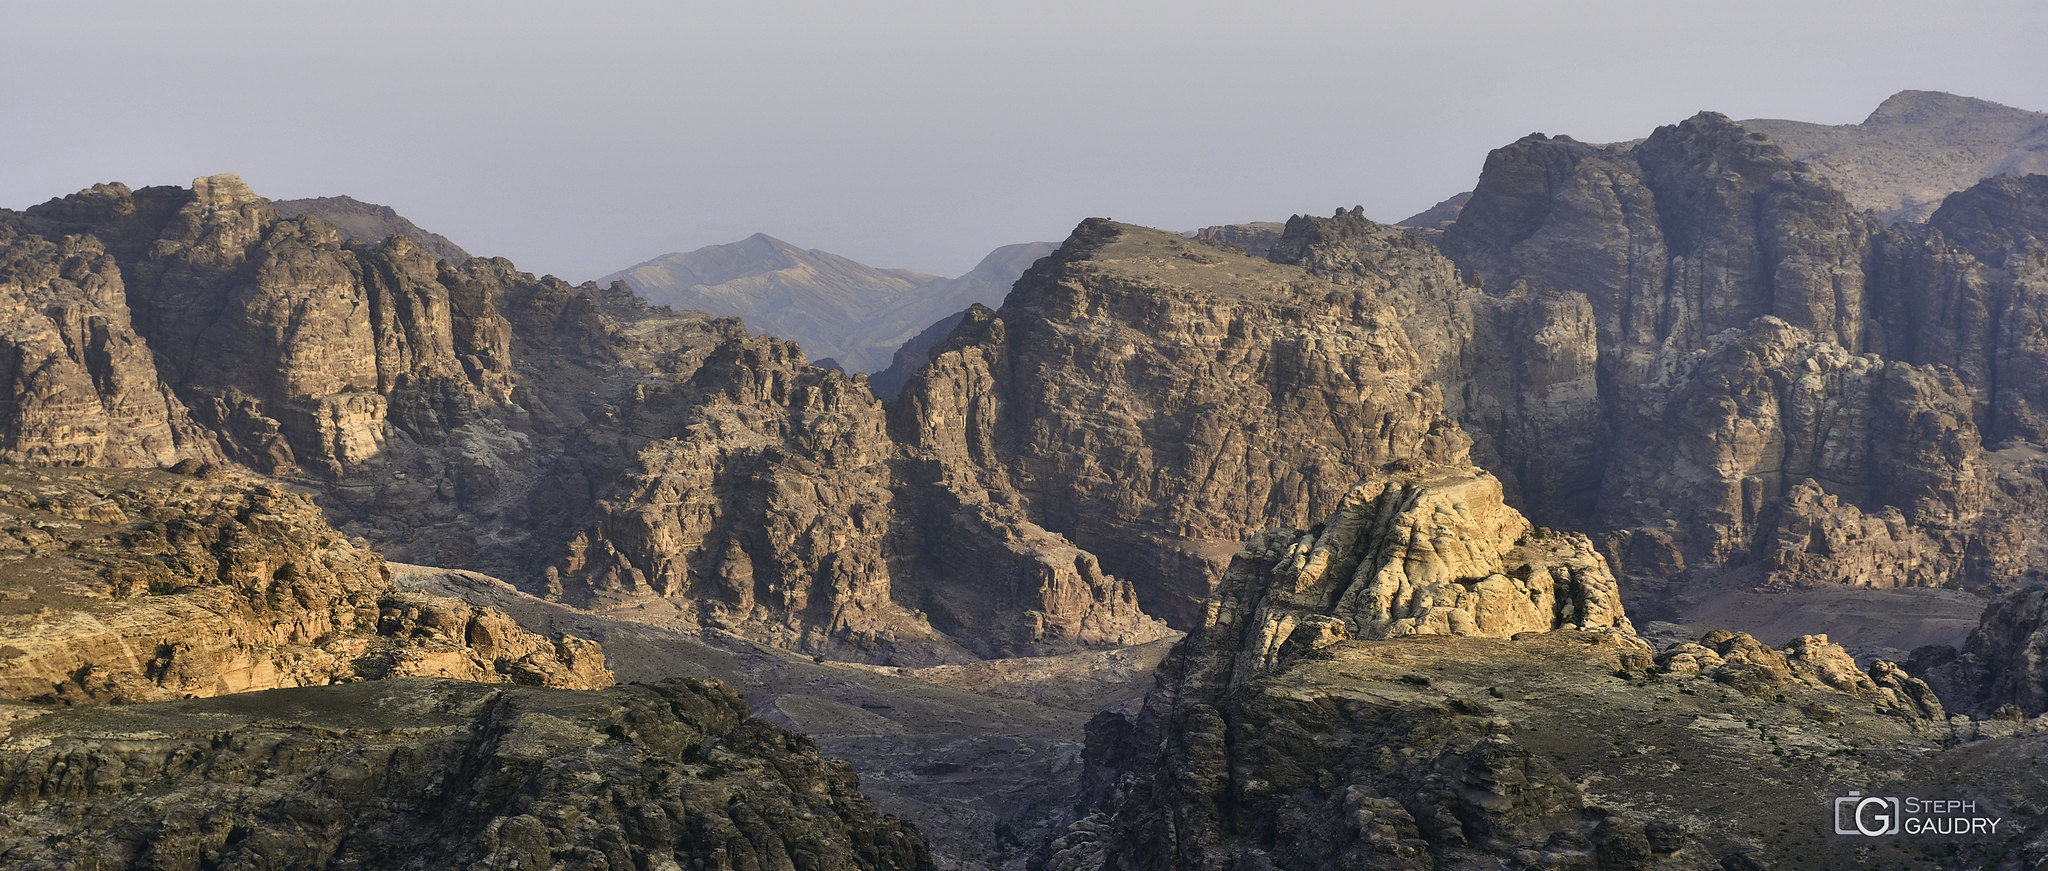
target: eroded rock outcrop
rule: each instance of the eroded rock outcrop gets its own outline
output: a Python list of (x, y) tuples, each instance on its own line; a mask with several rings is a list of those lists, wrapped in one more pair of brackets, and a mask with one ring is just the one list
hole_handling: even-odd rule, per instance
[(2031, 409), (2040, 404), (2028, 269), (2038, 185), (2005, 178), (1963, 193), (1931, 225), (1887, 228), (1857, 210), (1824, 178), (1725, 117), (1704, 113), (1635, 143), (1610, 147), (1535, 135), (1494, 152), (1469, 202), (1441, 238), (1444, 263), (1420, 239), (1343, 212), (1329, 219), (1296, 218), (1271, 255), (1336, 281), (1372, 289), (1397, 309), (1426, 370), (1445, 387), (1446, 409), (1472, 434), (1474, 459), (1500, 474), (1511, 499), (1543, 524), (1588, 528), (1624, 575), (1647, 581), (1761, 565), (1763, 578), (1780, 583), (1985, 587), (2022, 577), (2032, 544), (1999, 517), (2007, 487), (1984, 459), (1984, 446), (2039, 439)]
[[(1081, 796), (1073, 822), (1033, 859), (1040, 871), (1248, 868), (1270, 869), (1535, 867), (1652, 868), (1802, 867), (1852, 861), (1853, 846), (1787, 835), (1783, 807), (1820, 806), (1829, 783), (1925, 764), (1991, 775), (2015, 758), (2039, 758), (2048, 744), (2019, 745), (1996, 761), (1963, 752), (1941, 755), (1953, 732), (1930, 686), (1885, 661), (1863, 671), (1841, 646), (1812, 635), (1775, 649), (1741, 633), (1717, 632), (1655, 652), (1622, 616), (1614, 580), (1586, 536), (1540, 530), (1499, 504), (1499, 482), (1474, 469), (1401, 464), (1353, 490), (1330, 520), (1312, 532), (1282, 531), (1256, 537), (1234, 563), (1205, 623), (1174, 648), (1137, 717), (1103, 714), (1090, 724)], [(2032, 783), (2000, 790), (1999, 802), (2021, 801)]]
[(1056, 252), (1029, 270), (997, 313), (971, 312), (892, 407), (892, 429), (937, 484), (955, 491), (961, 503), (1013, 503), (1035, 523), (1096, 554), (1104, 570), (1131, 580), (1148, 611), (1188, 626), (1238, 541), (1255, 531), (1277, 525), (1301, 526), (1328, 513), (1354, 481), (1383, 462), (1399, 459), (1463, 460), (1468, 440), (1443, 414), (1441, 392), (1426, 379), (1393, 311), (1371, 293), (1175, 235), (1091, 218)]
[(2002, 713), (2032, 717), (2048, 712), (2048, 588), (2032, 587), (2007, 594), (1987, 605), (1979, 625), (1960, 649), (1943, 645), (1915, 649), (1909, 666), (1917, 673), (1924, 673), (1952, 708), (1981, 717)]
[(135, 702), (220, 695), (281, 687), (321, 685), (395, 675), (420, 675), (586, 689), (612, 684), (597, 644), (572, 637), (551, 641), (521, 630), (505, 614), (448, 599), (393, 590), (381, 557), (334, 532), (311, 502), (280, 487), (215, 470), (200, 477), (157, 471), (40, 470), (0, 466), (0, 559), (7, 567), (0, 611), (0, 697), (72, 704)]
[(1232, 681), (1240, 682), (1279, 663), (1285, 656), (1352, 638), (1373, 640), (1418, 635), (1450, 635), (1507, 638), (1523, 633), (1572, 629), (1633, 634), (1612, 575), (1586, 536), (1538, 529), (1502, 502), (1499, 480), (1476, 468), (1405, 463), (1352, 488), (1331, 516), (1312, 531), (1282, 529), (1259, 534), (1233, 559), (1205, 625), (1208, 634), (1225, 637), (1237, 656)]
[(150, 344), (133, 330), (121, 272), (113, 256), (94, 238), (70, 236), (54, 240), (23, 234), (0, 220), (0, 351), (0, 457), (10, 461), (53, 465), (164, 466), (186, 457), (217, 459), (221, 454), (213, 436), (194, 424), (169, 387), (157, 376)]
[[(313, 487), (340, 522), (402, 559), (492, 571), (589, 607), (660, 605), (685, 625), (718, 628), (783, 646), (859, 659), (927, 662), (1153, 640), (1168, 631), (1138, 608), (1130, 587), (1065, 540), (1022, 517), (928, 490), (925, 475), (905, 469), (880, 404), (861, 379), (813, 368), (795, 344), (749, 333), (738, 321), (648, 307), (621, 285), (607, 289), (524, 275), (499, 258), (440, 263), (404, 236), (350, 243), (317, 217), (284, 218), (234, 177), (219, 175), (181, 189), (104, 186), (7, 217), (23, 259), (54, 259), (42, 234), (78, 233), (108, 240), (95, 293), (110, 299), (108, 320), (154, 354), (154, 370), (170, 401), (154, 431), (116, 429), (107, 449), (72, 448), (56, 431), (30, 431), (23, 458), (155, 466), (185, 456), (227, 459)], [(23, 279), (23, 294), (84, 295), (52, 265)], [(120, 379), (76, 377), (77, 395), (116, 409), (134, 390), (111, 398), (93, 392)], [(72, 409), (54, 391), (24, 391), (42, 420)], [(907, 520), (907, 506), (943, 517), (930, 534)], [(960, 592), (977, 577), (994, 581), (997, 594)], [(184, 451), (179, 420), (200, 444)]]
[(752, 718), (737, 693), (711, 681), (670, 682), (580, 693), (407, 679), (345, 686), (283, 690), (217, 699), (51, 712), (8, 707), (0, 738), (0, 862), (19, 869), (271, 867), (510, 868), (584, 867), (745, 869), (790, 868), (930, 870), (934, 863), (915, 827), (875, 812), (847, 765), (820, 757), (814, 741)]

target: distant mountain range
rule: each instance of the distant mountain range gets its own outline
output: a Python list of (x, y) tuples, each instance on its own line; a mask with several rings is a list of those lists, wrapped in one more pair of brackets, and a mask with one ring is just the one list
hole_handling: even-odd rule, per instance
[(935, 322), (956, 314), (975, 303), (997, 306), (1026, 267), (1055, 248), (1051, 243), (1028, 243), (998, 248), (967, 274), (950, 279), (911, 270), (875, 268), (826, 251), (801, 248), (762, 233), (737, 242), (664, 255), (601, 278), (600, 285), (622, 280), (648, 302), (742, 319), (752, 331), (797, 341), (814, 361), (828, 361), (849, 372), (875, 372), (888, 366), (897, 348)]
[(457, 244), (444, 236), (424, 230), (388, 206), (360, 201), (348, 196), (326, 197), (272, 201), (279, 215), (287, 219), (313, 215), (334, 226), (347, 237), (363, 241), (378, 242), (393, 235), (407, 236), (436, 258), (449, 261), (459, 266), (472, 256)]
[[(1764, 135), (1788, 155), (1825, 175), (1855, 207), (1874, 211), (1888, 224), (1926, 220), (1948, 195), (1995, 176), (2048, 173), (2048, 113), (2023, 110), (1980, 99), (1933, 91), (1904, 90), (1885, 100), (1861, 124), (1828, 125), (1786, 120), (1756, 119), (1739, 122), (1746, 130)], [(1442, 230), (1454, 222), (1471, 194), (1468, 190), (1398, 223), (1403, 226)]]

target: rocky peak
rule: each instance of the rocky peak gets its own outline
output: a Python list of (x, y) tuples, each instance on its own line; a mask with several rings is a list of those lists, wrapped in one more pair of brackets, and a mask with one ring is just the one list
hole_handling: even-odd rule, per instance
[(1059, 250), (1034, 264), (993, 317), (970, 314), (895, 402), (895, 432), (949, 484), (985, 493), (970, 500), (1016, 502), (1033, 522), (1100, 556), (1103, 571), (1133, 582), (1146, 609), (1182, 626), (1193, 626), (1214, 579), (1248, 533), (1277, 525), (1305, 525), (1330, 510), (1362, 472), (1407, 456), (1463, 462), (1468, 442), (1444, 416), (1441, 390), (1429, 382), (1394, 310), (1369, 287), (1340, 285), (1283, 265), (1161, 231), (1091, 219), (1079, 225)]
[(210, 207), (233, 207), (256, 202), (262, 199), (236, 174), (224, 173), (195, 179), (191, 186), (195, 202)]
[(1506, 638), (1522, 633), (1568, 629), (1614, 631), (1633, 637), (1613, 576), (1587, 536), (1536, 528), (1503, 501), (1499, 480), (1477, 468), (1403, 461), (1346, 492), (1330, 517), (1310, 530), (1275, 530), (1256, 537), (1233, 559), (1203, 630), (1212, 654), (1235, 653), (1234, 683), (1270, 668), (1287, 655), (1348, 638), (1379, 639), (1418, 635), (1449, 635)]

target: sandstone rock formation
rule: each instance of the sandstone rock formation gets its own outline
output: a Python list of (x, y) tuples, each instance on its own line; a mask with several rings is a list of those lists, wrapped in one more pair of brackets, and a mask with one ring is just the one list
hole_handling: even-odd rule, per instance
[(1270, 221), (1202, 227), (1190, 234), (1194, 239), (1215, 245), (1237, 249), (1253, 256), (1263, 257), (1280, 237), (1285, 224)]
[(1924, 674), (1952, 707), (1982, 717), (2003, 712), (2034, 716), (2048, 712), (2048, 588), (2034, 587), (2011, 592), (1987, 605), (1979, 624), (1960, 650), (1943, 644), (1914, 650), (1909, 668)]
[(1231, 681), (1237, 684), (1278, 664), (1284, 657), (1352, 638), (1373, 640), (1418, 635), (1508, 637), (1565, 628), (1633, 634), (1612, 575), (1586, 536), (1538, 529), (1502, 502), (1498, 479), (1476, 468), (1402, 463), (1354, 487), (1340, 501), (1333, 515), (1311, 531), (1280, 529), (1256, 535), (1234, 559), (1204, 624), (1211, 648), (1220, 642), (1237, 654)]
[[(1585, 536), (1538, 531), (1498, 503), (1498, 483), (1474, 470), (1404, 464), (1356, 489), (1332, 519), (1315, 532), (1283, 531), (1256, 537), (1234, 563), (1207, 621), (1175, 647), (1137, 718), (1107, 713), (1091, 723), (1080, 801), (1072, 823), (1033, 859), (1039, 871), (1243, 868), (1270, 869), (1532, 867), (1643, 868), (1813, 867), (1854, 862), (1855, 846), (1824, 839), (1827, 819), (1787, 819), (1790, 807), (1824, 808), (1827, 785), (1925, 766), (1981, 779), (1985, 800), (2012, 807), (2039, 786), (1995, 781), (2012, 759), (2041, 759), (2048, 742), (2032, 737), (1987, 756), (1941, 750), (1954, 733), (1930, 686), (1885, 661), (1865, 671), (1838, 645), (1812, 635), (1777, 650), (1739, 633), (1719, 632), (1654, 653), (1622, 616), (1611, 576)], [(1888, 855), (1920, 868), (1954, 858), (1946, 845), (1912, 845)], [(1389, 612), (1373, 594), (1391, 590), (1418, 592), (1406, 615)], [(2025, 853), (2011, 834), (1971, 856)]]
[(446, 237), (422, 229), (388, 206), (363, 202), (346, 195), (292, 200), (274, 200), (273, 204), (282, 218), (296, 218), (312, 215), (333, 226), (349, 239), (374, 245), (392, 236), (404, 236), (433, 256), (460, 267), (471, 255)]
[[(1345, 211), (1330, 219), (1297, 218), (1271, 255), (1332, 280), (1371, 289), (1397, 311), (1426, 372), (1444, 388), (1446, 410), (1472, 435), (1474, 461), (1500, 474), (1511, 499), (1543, 524), (1589, 528), (1623, 574), (1644, 581), (1757, 567), (1761, 579), (1792, 584), (1995, 586), (2024, 577), (2034, 544), (2000, 516), (2028, 512), (2013, 495), (2033, 488), (2016, 464), (1987, 461), (1984, 447), (2039, 442), (2030, 268), (2034, 187), (2024, 180), (1996, 180), (1964, 193), (1931, 225), (1885, 228), (1856, 210), (1824, 177), (1738, 125), (1708, 112), (1628, 146), (1596, 146), (1536, 135), (1494, 152), (1471, 198), (1440, 240), (1447, 264), (1424, 243)], [(1634, 587), (1654, 597), (1660, 582)]]
[[(110, 247), (105, 279), (83, 288), (53, 265), (20, 272), (20, 296), (102, 306), (108, 335), (135, 347), (173, 399), (160, 414), (123, 411), (150, 395), (144, 370), (130, 376), (86, 350), (64, 353), (111, 373), (96, 379), (50, 367), (70, 387), (28, 387), (22, 459), (153, 466), (184, 456), (227, 459), (313, 487), (341, 523), (399, 558), (539, 580), (549, 568), (557, 594), (586, 605), (674, 605), (681, 621), (840, 656), (930, 663), (974, 656), (944, 633), (971, 630), (969, 649), (1037, 653), (1156, 639), (1166, 630), (1140, 612), (1127, 586), (1043, 530), (1020, 529), (945, 494), (929, 500), (885, 432), (883, 408), (858, 379), (812, 368), (794, 344), (749, 334), (738, 321), (648, 307), (623, 287), (576, 287), (519, 273), (502, 259), (440, 264), (402, 235), (373, 244), (347, 243), (319, 218), (284, 219), (231, 175), (198, 180), (192, 189), (102, 187), (5, 217), (19, 262), (54, 261), (49, 238), (88, 234)], [(83, 400), (114, 411), (113, 422), (75, 436), (34, 422), (72, 413)], [(905, 506), (959, 516), (955, 531), (926, 534), (898, 519)], [(971, 576), (1003, 579), (1001, 596), (956, 594), (952, 588)], [(966, 561), (929, 571), (920, 553), (964, 554)], [(942, 598), (952, 603), (937, 630), (922, 609)]]
[(10, 461), (57, 465), (82, 464), (108, 466), (169, 464), (183, 457), (218, 459), (220, 450), (211, 434), (197, 426), (156, 370), (149, 345), (133, 332), (122, 277), (115, 260), (96, 239), (72, 236), (51, 240), (22, 233), (0, 221), (0, 305), (5, 311), (0, 333), (0, 457)]
[(156, 471), (114, 472), (0, 467), (0, 555), (7, 568), (0, 599), (0, 697), (69, 704), (155, 701), (405, 675), (447, 676), (486, 682), (589, 689), (612, 684), (599, 646), (570, 636), (552, 641), (522, 631), (506, 614), (445, 598), (402, 593), (392, 588), (380, 557), (331, 530), (313, 503), (282, 488), (214, 470), (201, 478)]
[(1236, 544), (1253, 531), (1281, 524), (1302, 526), (1326, 514), (1363, 473), (1393, 459), (1462, 460), (1467, 439), (1442, 412), (1441, 393), (1426, 379), (1393, 311), (1371, 294), (1173, 234), (1090, 219), (1055, 253), (1028, 271), (998, 313), (970, 313), (891, 408), (892, 433), (917, 457), (917, 467), (964, 504), (1012, 504), (1031, 521), (1094, 553), (1104, 571), (1132, 581), (1147, 611), (1189, 626)]
[(54, 712), (7, 708), (0, 735), (0, 862), (19, 869), (271, 867), (505, 868), (930, 869), (935, 867), (915, 827), (877, 814), (846, 765), (822, 758), (811, 740), (750, 718), (739, 695), (714, 682), (686, 681), (577, 693), (446, 681), (396, 680), (348, 686), (283, 690), (217, 699)]

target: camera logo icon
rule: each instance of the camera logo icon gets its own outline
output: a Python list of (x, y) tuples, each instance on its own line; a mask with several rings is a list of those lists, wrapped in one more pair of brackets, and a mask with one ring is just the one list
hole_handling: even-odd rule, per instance
[(1899, 834), (1902, 829), (1903, 817), (1901, 800), (1896, 797), (1864, 796), (1858, 791), (1850, 791), (1846, 796), (1834, 798), (1834, 832), (1839, 835), (1885, 836)]

